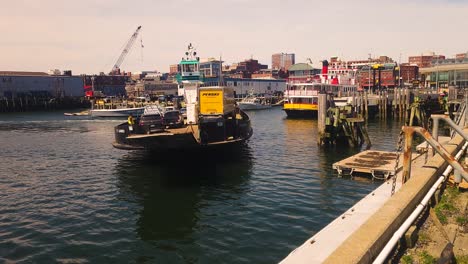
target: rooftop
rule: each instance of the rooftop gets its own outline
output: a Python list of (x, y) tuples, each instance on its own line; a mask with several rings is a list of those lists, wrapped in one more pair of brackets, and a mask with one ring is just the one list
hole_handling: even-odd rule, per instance
[(298, 63), (293, 65), (287, 70), (292, 71), (298, 71), (311, 70), (315, 69), (309, 64), (305, 63)]
[(44, 72), (35, 72), (17, 71), (0, 71), (0, 76), (36, 76), (48, 76), (50, 75)]

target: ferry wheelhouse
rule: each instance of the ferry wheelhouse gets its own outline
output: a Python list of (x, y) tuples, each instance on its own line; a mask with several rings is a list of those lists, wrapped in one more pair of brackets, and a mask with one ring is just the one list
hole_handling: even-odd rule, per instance
[(291, 84), (288, 84), (284, 95), (285, 101), (283, 107), (283, 109), (286, 113), (288, 117), (309, 118), (317, 117), (318, 111), (318, 97), (319, 93), (323, 93), (334, 94), (332, 95), (337, 96), (357, 91), (357, 86), (353, 85), (327, 84), (319, 83), (295, 83)]

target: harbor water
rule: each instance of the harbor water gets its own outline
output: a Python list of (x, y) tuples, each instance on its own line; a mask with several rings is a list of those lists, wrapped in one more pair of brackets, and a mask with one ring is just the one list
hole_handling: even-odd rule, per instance
[[(149, 153), (114, 149), (111, 144), (114, 137), (113, 127), (123, 121), (64, 116), (62, 112), (46, 112), (7, 114), (0, 115), (0, 262), (38, 263), (276, 263), (383, 182), (366, 178), (339, 178), (332, 168), (333, 163), (356, 153), (359, 149), (317, 146), (317, 121), (288, 119), (280, 107), (248, 113), (252, 120), (254, 134), (247, 144), (231, 151), (225, 150), (218, 152)], [(368, 127), (373, 150), (395, 150), (401, 122), (373, 120)]]

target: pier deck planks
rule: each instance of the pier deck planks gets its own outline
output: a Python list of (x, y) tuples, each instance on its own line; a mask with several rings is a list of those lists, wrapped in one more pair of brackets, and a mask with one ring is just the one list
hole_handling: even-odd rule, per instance
[[(331, 166), (338, 171), (339, 175), (343, 175), (344, 170), (345, 171), (350, 173), (347, 173), (351, 175), (356, 172), (367, 174), (371, 174), (375, 178), (381, 178), (385, 179), (399, 171), (402, 167), (403, 163), (403, 154), (400, 155), (400, 159), (398, 167), (395, 172), (395, 166), (397, 153), (395, 152), (382, 151), (372, 150), (367, 150), (357, 154), (335, 163)], [(412, 160), (414, 159), (421, 154), (413, 154)]]

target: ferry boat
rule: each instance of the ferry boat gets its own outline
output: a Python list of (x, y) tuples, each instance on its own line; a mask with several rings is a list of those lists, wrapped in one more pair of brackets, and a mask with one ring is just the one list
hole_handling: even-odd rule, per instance
[(166, 150), (181, 150), (195, 148), (228, 145), (236, 145), (244, 142), (252, 136), (253, 132), (249, 116), (239, 108), (235, 101), (233, 89), (222, 85), (221, 81), (217, 86), (203, 83), (199, 68), (199, 61), (190, 43), (184, 59), (180, 62), (179, 91), (183, 94), (186, 107), (186, 119), (182, 127), (161, 129), (154, 132), (142, 129), (138, 121), (134, 124), (123, 123), (115, 127), (115, 139), (113, 146), (119, 149), (136, 150), (140, 149), (161, 151)]
[(353, 85), (328, 84), (318, 83), (292, 83), (287, 85), (287, 88), (284, 95), (285, 100), (284, 102), (283, 109), (286, 113), (288, 117), (295, 118), (313, 118), (318, 116), (318, 97), (319, 93), (328, 93), (337, 96), (357, 91), (357, 86)]

